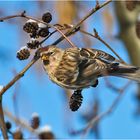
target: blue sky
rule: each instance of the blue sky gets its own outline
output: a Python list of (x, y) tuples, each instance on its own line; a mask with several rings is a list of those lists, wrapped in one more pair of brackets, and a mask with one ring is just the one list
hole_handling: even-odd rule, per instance
[[(84, 101), (82, 106), (79, 111), (73, 113), (69, 109), (68, 102), (64, 101), (66, 100), (63, 89), (51, 82), (45, 72), (44, 72), (41, 64), (35, 64), (25, 75), (17, 84), (19, 84), (19, 87), (17, 95), (18, 100), (17, 101), (19, 116), (29, 121), (33, 112), (37, 112), (41, 118), (41, 126), (47, 124), (51, 126), (53, 131), (57, 138), (78, 138), (81, 136), (70, 136), (67, 132), (67, 127), (70, 123), (74, 129), (79, 129), (85, 126), (84, 121), (80, 117), (80, 113), (86, 110), (90, 105), (90, 103), (94, 101), (93, 98), (98, 98), (100, 102), (100, 111), (102, 112), (106, 110), (111, 105), (113, 101), (118, 95), (118, 94), (106, 87), (103, 77), (99, 80), (100, 82), (98, 87), (94, 89), (92, 88), (86, 89), (83, 91)], [(135, 97), (137, 90), (137, 85), (133, 82), (131, 86), (127, 89), (126, 93), (115, 110), (112, 114), (101, 121), (99, 125), (100, 137), (106, 139), (140, 138), (139, 130), (140, 131), (139, 119), (135, 117), (134, 113), (135, 113), (137, 103)], [(28, 64), (29, 60), (23, 61), (19, 61), (16, 57), (16, 53), (20, 47), (25, 45), (28, 40), (28, 37), (22, 38), (24, 36), (22, 34), (26, 35), (22, 30), (22, 26), (17, 22), (21, 23), (19, 18), (12, 24), (6, 21), (7, 22), (0, 23), (0, 64), (0, 85), (4, 85), (14, 77), (13, 70), (18, 72)], [(24, 10), (26, 10), (27, 14), (31, 15), (35, 17), (39, 14), (42, 15), (45, 10), (51, 11), (54, 17), (53, 23), (57, 22), (56, 11), (51, 5), (55, 2), (50, 2), (50, 6), (46, 6), (48, 8), (39, 9), (37, 1), (11, 1), (0, 1), (0, 8), (5, 14), (0, 14), (0, 17), (6, 15), (10, 15), (19, 13)], [(104, 37), (102, 18), (101, 13), (102, 11), (97, 13), (87, 21), (89, 31), (92, 31), (92, 28), (96, 28), (99, 33)], [(106, 40), (115, 50), (126, 62), (130, 63), (129, 57), (125, 48), (125, 47), (121, 41), (116, 39), (113, 41), (107, 38)], [(15, 89), (15, 85), (7, 91), (4, 96), (3, 101), (3, 105), (14, 115), (14, 110), (13, 96)], [(119, 87), (121, 87), (127, 83), (127, 80), (118, 78), (110, 77), (109, 81)], [(83, 4), (86, 8), (90, 10), (94, 6), (94, 2), (89, 1)], [(105, 48), (102, 44), (98, 42), (96, 48), (102, 49), (112, 54), (109, 50)], [(114, 24), (113, 34), (118, 34), (118, 28), (116, 20), (114, 15), (115, 26)], [(113, 4), (110, 4), (109, 9), (113, 14)], [(94, 138), (93, 135), (88, 135), (87, 139), (88, 138)], [(67, 115), (73, 116), (67, 120), (66, 119)], [(84, 12), (80, 17), (84, 16)], [(25, 133), (26, 137), (29, 134)], [(51, 42), (47, 42), (48, 45)]]

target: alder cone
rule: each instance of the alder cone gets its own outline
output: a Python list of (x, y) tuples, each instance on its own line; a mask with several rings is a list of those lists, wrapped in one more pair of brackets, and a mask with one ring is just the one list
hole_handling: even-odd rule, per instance
[(52, 139), (50, 140), (54, 139), (54, 134), (51, 132), (46, 132), (48, 131), (44, 132), (41, 132), (39, 135), (39, 139)]
[(43, 21), (47, 23), (51, 22), (52, 18), (52, 17), (51, 13), (47, 12), (43, 14), (42, 19)]
[(45, 37), (49, 35), (49, 31), (48, 27), (44, 28), (40, 28), (39, 32), (38, 30), (38, 35), (41, 37)]
[(17, 52), (17, 57), (19, 60), (23, 60), (28, 59), (30, 55), (30, 51), (26, 48), (24, 48), (20, 50)]
[(23, 27), (23, 30), (28, 33), (35, 33), (38, 29), (38, 23), (36, 22), (29, 22), (27, 21)]
[(39, 41), (34, 39), (31, 40), (31, 41), (27, 43), (27, 47), (31, 49), (37, 49), (39, 46)]
[(36, 116), (32, 118), (31, 122), (31, 126), (33, 129), (37, 129), (39, 127), (40, 123), (40, 118), (37, 116)]
[(81, 92), (74, 92), (71, 97), (70, 100), (69, 105), (71, 110), (73, 111), (77, 111), (81, 105), (83, 100), (83, 96), (82, 96)]
[(13, 138), (16, 139), (23, 139), (23, 135), (21, 131), (19, 130), (17, 130), (17, 131), (13, 133)]

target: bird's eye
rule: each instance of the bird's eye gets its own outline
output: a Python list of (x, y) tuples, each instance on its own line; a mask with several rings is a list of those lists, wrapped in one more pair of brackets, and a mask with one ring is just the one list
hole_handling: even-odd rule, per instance
[(51, 55), (55, 53), (53, 52), (48, 53)]

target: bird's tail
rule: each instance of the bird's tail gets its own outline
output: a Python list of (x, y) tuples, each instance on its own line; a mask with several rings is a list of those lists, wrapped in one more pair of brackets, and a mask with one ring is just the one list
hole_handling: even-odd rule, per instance
[(115, 66), (109, 70), (110, 75), (115, 76), (117, 76), (125, 78), (136, 81), (139, 83), (140, 83), (140, 67), (138, 67), (127, 65), (119, 64), (121, 65)]

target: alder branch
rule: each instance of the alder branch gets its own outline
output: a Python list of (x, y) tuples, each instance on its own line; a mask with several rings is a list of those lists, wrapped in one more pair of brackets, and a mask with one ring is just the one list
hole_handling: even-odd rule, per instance
[(0, 127), (2, 131), (2, 134), (4, 139), (8, 139), (7, 131), (4, 119), (3, 110), (2, 103), (2, 99), (1, 97), (0, 104)]
[(28, 16), (24, 13), (27, 13), (25, 11), (21, 13), (21, 14), (9, 16), (2, 18), (0, 18), (0, 22), (2, 22), (9, 19), (14, 18), (21, 17), (22, 18), (29, 19), (27, 20), (31, 19), (40, 23), (44, 23), (43, 24), (53, 28), (57, 30), (69, 43), (72, 47), (77, 47), (66, 37), (68, 36), (65, 36), (61, 30), (55, 26), (50, 24), (38, 19), (34, 18), (30, 16)]
[(13, 15), (0, 18), (0, 22), (4, 22), (3, 21), (15, 18), (20, 17), (24, 17), (24, 14), (27, 12), (23, 11), (21, 14)]
[(35, 18), (29, 16), (25, 16), (25, 18), (34, 20), (38, 22), (42, 23), (49, 26), (50, 27), (51, 27), (57, 30), (64, 38), (65, 39), (67, 40), (72, 47), (76, 47), (67, 37), (60, 29), (55, 26), (48, 23), (46, 23), (42, 21)]
[[(69, 36), (70, 33), (71, 35), (71, 31), (72, 33), (75, 29), (79, 28), (82, 23), (89, 18), (89, 17), (100, 9), (102, 8), (111, 2), (113, 1), (111, 0), (109, 0), (105, 2), (101, 5), (98, 4), (100, 3), (96, 3), (95, 9), (94, 7), (85, 17), (84, 17), (75, 25), (68, 31), (65, 33), (65, 36)], [(52, 45), (56, 45), (61, 42), (64, 38), (63, 36), (61, 37), (52, 44)]]
[(55, 26), (48, 23), (46, 23), (42, 21), (32, 17), (28, 16), (25, 15), (26, 12), (24, 10), (21, 14), (9, 16), (1, 18), (0, 17), (0, 22), (2, 22), (9, 19), (13, 18), (22, 17), (28, 19), (32, 19), (36, 21), (44, 24), (57, 30), (62, 36), (51, 45), (55, 45), (62, 41), (64, 38), (69, 42), (71, 46), (75, 47), (75, 45), (66, 37), (69, 36), (70, 33), (77, 28), (88, 18), (93, 14), (103, 7), (110, 3), (111, 2), (113, 1), (111, 0), (109, 0), (105, 2), (101, 5), (100, 6), (98, 2), (96, 2), (96, 4), (95, 8), (94, 8), (83, 18), (74, 26), (68, 31), (64, 34)]

